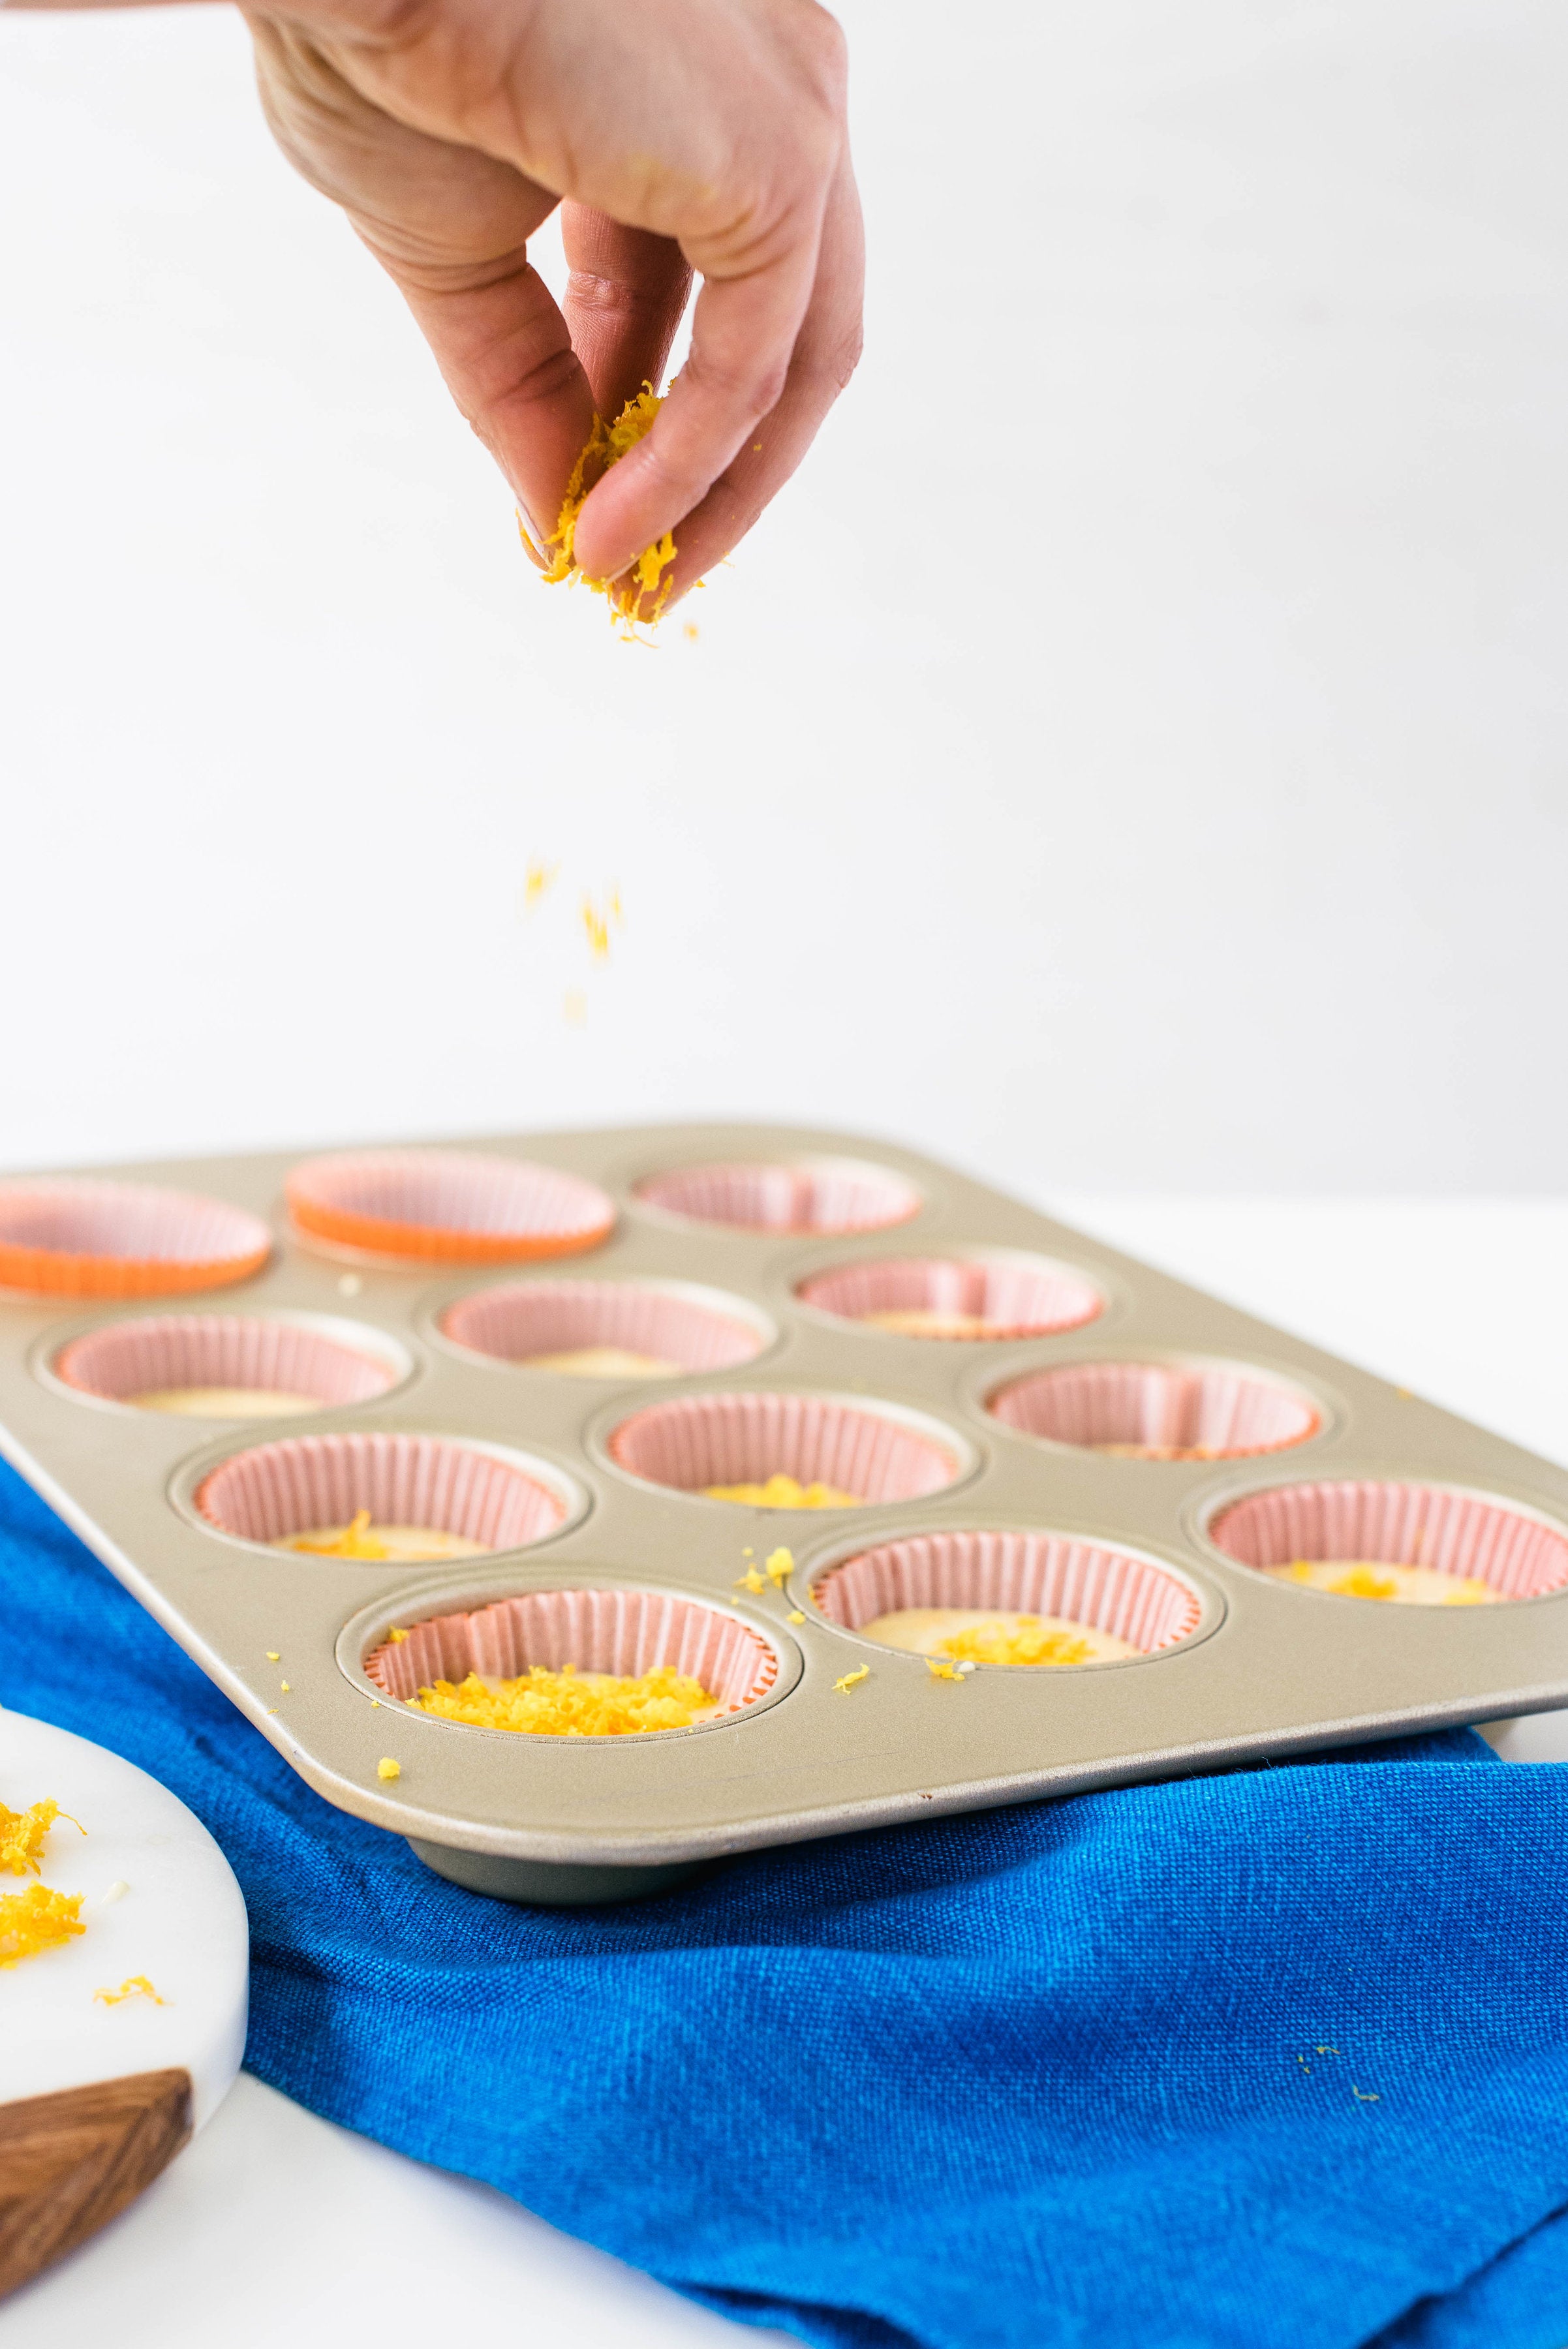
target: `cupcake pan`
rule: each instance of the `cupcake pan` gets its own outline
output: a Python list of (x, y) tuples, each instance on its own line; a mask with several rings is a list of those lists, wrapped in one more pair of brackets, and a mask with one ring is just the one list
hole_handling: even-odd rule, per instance
[[(1568, 1473), (929, 1161), (874, 1142), (779, 1128), (654, 1128), (305, 1157), (262, 1155), (0, 1183), (0, 1446), (313, 1786), (473, 1890), (533, 1900), (589, 1901), (646, 1893), (726, 1854), (866, 1826), (1568, 1705)], [(696, 1657), (729, 1711), (688, 1731), (587, 1740), (474, 1731), (405, 1709), (408, 1676), (573, 1661), (585, 1671)], [(1141, 1652), (1119, 1662), (1044, 1670), (981, 1666), (957, 1690), (856, 1628), (899, 1602), (1064, 1615), (1116, 1632)], [(1273, 1581), (1262, 1566), (1340, 1555), (1483, 1576), (1509, 1605), (1391, 1608)], [(262, 1545), (362, 1509), (466, 1533), (492, 1556), (408, 1564), (303, 1555)], [(197, 1423), (114, 1403), (150, 1386), (254, 1381), (310, 1395), (308, 1420)], [(791, 1512), (702, 1500), (705, 1484), (762, 1482), (777, 1470), (857, 1493), (860, 1506)], [(524, 1368), (525, 1356), (606, 1344), (675, 1364), (660, 1380), (583, 1378)], [(975, 1311), (1006, 1334), (949, 1341), (879, 1329), (866, 1310)], [(1121, 1457), (1096, 1445), (1203, 1447), (1201, 1458)], [(199, 1282), (235, 1284), (212, 1305), (184, 1301)], [(782, 1545), (794, 1564), (778, 1581), (764, 1568)]]

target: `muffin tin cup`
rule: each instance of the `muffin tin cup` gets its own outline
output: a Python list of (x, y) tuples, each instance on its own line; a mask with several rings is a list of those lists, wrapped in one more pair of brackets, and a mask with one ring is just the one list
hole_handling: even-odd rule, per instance
[[(663, 1664), (694, 1679), (723, 1709), (714, 1721), (731, 1720), (766, 1696), (779, 1677), (777, 1646), (734, 1613), (675, 1593), (642, 1586), (531, 1589), (475, 1609), (447, 1611), (399, 1625), (408, 1636), (374, 1646), (361, 1665), (365, 1679), (383, 1697), (405, 1702), (439, 1681), (459, 1683), (472, 1671), (487, 1681), (517, 1680), (534, 1667), (636, 1677)], [(669, 1730), (633, 1733), (664, 1737), (686, 1733)], [(497, 1730), (484, 1733), (511, 1737), (520, 1733)]]
[(441, 1309), (435, 1325), (447, 1342), (486, 1360), (528, 1369), (533, 1358), (604, 1347), (669, 1362), (670, 1376), (729, 1370), (753, 1360), (776, 1340), (773, 1322), (743, 1301), (690, 1283), (537, 1278), (476, 1290)]
[[(1158, 1655), (1190, 1640), (1204, 1620), (1204, 1602), (1196, 1588), (1167, 1565), (1133, 1550), (1064, 1532), (996, 1528), (942, 1531), (896, 1538), (852, 1554), (806, 1577), (812, 1602), (827, 1622), (852, 1633), (881, 1615), (907, 1609), (947, 1609), (1055, 1618), (1105, 1632), (1138, 1650), (1140, 1659)], [(977, 1670), (1038, 1672), (1039, 1667), (981, 1664)], [(1051, 1668), (1051, 1671), (1106, 1669), (1102, 1663)]]
[(321, 1316), (183, 1314), (139, 1317), (94, 1327), (47, 1353), (50, 1376), (69, 1392), (98, 1402), (135, 1410), (139, 1395), (177, 1390), (254, 1390), (299, 1394), (301, 1413), (368, 1403), (391, 1392), (410, 1376), (412, 1366), (406, 1350), (370, 1329)]
[[(1377, 1479), (1350, 1479), (1273, 1486), (1220, 1505), (1208, 1518), (1207, 1537), (1223, 1557), (1256, 1569), (1308, 1561), (1364, 1561), (1424, 1568), (1485, 1582), (1505, 1600), (1542, 1599), (1568, 1588), (1568, 1529), (1501, 1496), (1435, 1484)], [(1314, 1599), (1339, 1595), (1305, 1588), (1299, 1594)]]
[[(642, 1482), (705, 1499), (711, 1487), (764, 1484), (774, 1475), (790, 1476), (805, 1488), (817, 1483), (856, 1496), (856, 1506), (904, 1502), (946, 1491), (969, 1473), (973, 1464), (972, 1447), (953, 1430), (898, 1405), (877, 1400), (799, 1392), (725, 1392), (681, 1397), (648, 1406), (621, 1420), (608, 1433), (606, 1451), (616, 1464)], [(785, 1507), (776, 1510), (781, 1519), (802, 1513)]]
[(559, 1169), (477, 1152), (391, 1149), (333, 1154), (307, 1161), (288, 1176), (285, 1193), (294, 1229), (311, 1241), (376, 1261), (481, 1264), (557, 1257), (588, 1251), (607, 1237), (616, 1220), (613, 1202), (597, 1185)]
[[(353, 1431), (290, 1437), (227, 1453), (192, 1478), (188, 1471), (189, 1507), (199, 1524), (232, 1540), (261, 1547), (323, 1527), (347, 1526), (359, 1512), (369, 1510), (372, 1525), (410, 1525), (462, 1537), (493, 1553), (526, 1548), (560, 1532), (583, 1506), (566, 1481), (534, 1457), (498, 1446), (440, 1434)], [(340, 1559), (322, 1554), (291, 1553), (324, 1565), (387, 1565), (389, 1561)]]
[(1311, 1395), (1249, 1366), (1224, 1362), (1096, 1361), (1049, 1365), (1010, 1380), (988, 1395), (985, 1407), (992, 1417), (1012, 1431), (1079, 1450), (1116, 1445), (1150, 1459), (1175, 1457), (1218, 1460), (1268, 1454), (1304, 1443), (1322, 1431), (1324, 1411)]
[(786, 1161), (726, 1161), (667, 1169), (645, 1175), (634, 1187), (639, 1203), (682, 1221), (730, 1230), (796, 1236), (847, 1235), (883, 1229), (912, 1219), (923, 1204), (920, 1192), (906, 1178), (868, 1162), (823, 1157)]
[(940, 1342), (990, 1342), (1052, 1335), (1085, 1326), (1104, 1315), (1107, 1300), (1101, 1288), (1075, 1268), (1018, 1251), (972, 1251), (940, 1256), (857, 1258), (815, 1272), (798, 1284), (795, 1293), (805, 1304), (837, 1320), (877, 1328), (869, 1317), (881, 1312), (922, 1313), (984, 1323), (975, 1330), (929, 1329), (898, 1333)]
[(33, 1296), (104, 1299), (166, 1296), (234, 1285), (260, 1270), (271, 1254), (271, 1234), (259, 1217), (224, 1201), (144, 1185), (102, 1179), (67, 1177), (0, 1183), (0, 1289)]

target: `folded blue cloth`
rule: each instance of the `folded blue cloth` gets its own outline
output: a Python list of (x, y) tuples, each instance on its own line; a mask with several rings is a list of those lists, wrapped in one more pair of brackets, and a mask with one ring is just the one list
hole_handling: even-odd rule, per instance
[(207, 1822), (241, 1878), (254, 1930), (250, 2069), (317, 2112), (426, 2161), (491, 2181), (548, 2220), (735, 2318), (854, 2349), (1562, 2349), (1568, 2341), (1568, 1767), (1502, 1764), (1470, 1733), (847, 1837), (731, 1862), (692, 1889), (609, 1912), (529, 1911), (469, 1895), (429, 1875), (401, 1843), (321, 1802), (9, 1471), (0, 1469), (0, 1701), (94, 1738), (153, 1772)]

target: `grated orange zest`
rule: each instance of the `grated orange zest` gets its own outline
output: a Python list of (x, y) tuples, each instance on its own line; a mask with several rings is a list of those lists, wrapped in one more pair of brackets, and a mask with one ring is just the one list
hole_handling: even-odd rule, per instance
[(774, 1508), (820, 1508), (861, 1506), (862, 1497), (818, 1481), (804, 1486), (793, 1475), (775, 1474), (763, 1482), (749, 1482), (728, 1485), (704, 1487), (705, 1496), (733, 1502)]
[(66, 1895), (36, 1882), (18, 1893), (0, 1894), (0, 1969), (62, 1945), (86, 1930), (78, 1917), (84, 1895)]
[(389, 1555), (387, 1547), (368, 1533), (372, 1513), (367, 1508), (358, 1512), (344, 1531), (326, 1540), (318, 1540), (301, 1536), (286, 1545), (293, 1550), (305, 1554), (364, 1560), (383, 1560)]
[(1044, 1630), (1036, 1618), (1022, 1617), (1015, 1630), (999, 1620), (968, 1627), (936, 1643), (939, 1654), (973, 1662), (1040, 1666), (1077, 1664), (1094, 1660), (1092, 1643), (1067, 1631)]
[(410, 1706), (441, 1719), (485, 1728), (555, 1735), (616, 1735), (690, 1727), (698, 1717), (716, 1709), (716, 1701), (697, 1680), (664, 1663), (634, 1677), (580, 1671), (569, 1664), (557, 1671), (538, 1665), (514, 1679), (488, 1682), (472, 1671), (459, 1684), (439, 1680), (408, 1701)]
[[(646, 436), (664, 402), (646, 380), (639, 394), (627, 401), (618, 417), (608, 426), (596, 414), (590, 437), (576, 461), (554, 532), (545, 544), (550, 562), (543, 575), (547, 585), (583, 578), (595, 594), (607, 595), (613, 621), (625, 640), (637, 642), (639, 626), (657, 626), (669, 595), (670, 582), (659, 580), (677, 554), (672, 532), (645, 548), (625, 577), (616, 581), (588, 580), (575, 559), (575, 535), (578, 516), (591, 489), (608, 469)], [(651, 610), (642, 610), (645, 596), (654, 597)], [(524, 543), (530, 543), (519, 520)]]
[(64, 1816), (83, 1834), (78, 1822), (64, 1812), (53, 1799), (44, 1798), (22, 1812), (12, 1811), (0, 1803), (0, 1872), (20, 1876), (39, 1874), (41, 1848), (56, 1819)]
[(142, 1997), (160, 2006), (168, 2002), (157, 1992), (145, 1974), (126, 1978), (118, 1990), (101, 1988), (94, 1992), (94, 2002), (101, 2002), (108, 2006), (114, 2006), (134, 1997)]

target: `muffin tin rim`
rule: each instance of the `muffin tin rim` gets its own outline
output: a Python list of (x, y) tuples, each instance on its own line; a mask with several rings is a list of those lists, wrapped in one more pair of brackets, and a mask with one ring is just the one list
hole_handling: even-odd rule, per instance
[[(482, 1554), (500, 1560), (529, 1557), (576, 1529), (593, 1514), (597, 1499), (591, 1486), (574, 1470), (540, 1447), (529, 1448), (421, 1420), (410, 1423), (364, 1423), (364, 1406), (346, 1406), (331, 1426), (314, 1423), (297, 1437), (280, 1431), (246, 1444), (221, 1438), (183, 1457), (164, 1477), (165, 1501), (189, 1526), (235, 1551), (277, 1561), (292, 1555), (265, 1542), (233, 1534), (206, 1517), (195, 1505), (195, 1493), (206, 1477), (227, 1461), (274, 1444), (326, 1435), (399, 1435), (431, 1438), (482, 1453), (520, 1471), (564, 1502), (562, 1520), (530, 1543)], [(435, 1560), (356, 1559), (321, 1557), (319, 1564), (389, 1568), (393, 1572), (429, 1568)], [(287, 1423), (241, 1423), (277, 1430)], [(452, 1559), (450, 1567), (476, 1564), (479, 1560)], [(308, 1553), (291, 1553), (309, 1563)]]
[[(956, 1476), (924, 1497), (934, 1504), (971, 1483), (992, 1464), (984, 1444), (919, 1403), (905, 1403), (890, 1396), (827, 1387), (813, 1381), (779, 1380), (754, 1383), (739, 1376), (752, 1367), (749, 1363), (735, 1366), (737, 1383), (720, 1384), (722, 1374), (691, 1374), (697, 1382), (679, 1395), (666, 1392), (659, 1402), (694, 1401), (706, 1392), (717, 1395), (801, 1395), (867, 1413), (897, 1418), (908, 1430), (948, 1449), (959, 1461)], [(657, 1494), (677, 1503), (698, 1505), (706, 1510), (745, 1511), (776, 1521), (794, 1522), (803, 1517), (845, 1516), (852, 1511), (859, 1519), (881, 1508), (908, 1506), (907, 1501), (863, 1501), (824, 1509), (772, 1508), (763, 1504), (717, 1500), (702, 1490), (666, 1485), (628, 1470), (610, 1454), (609, 1440), (618, 1427), (645, 1410), (658, 1407), (654, 1400), (628, 1405), (622, 1400), (607, 1400), (583, 1425), (579, 1439), (583, 1454), (597, 1467), (639, 1495)]]
[[(460, 1568), (478, 1568), (488, 1560), (452, 1560), (442, 1576), (431, 1576), (424, 1584), (369, 1600), (342, 1625), (332, 1648), (339, 1671), (359, 1695), (397, 1720), (417, 1721), (437, 1730), (457, 1730), (525, 1752), (536, 1746), (556, 1753), (583, 1748), (594, 1752), (664, 1744), (696, 1734), (739, 1726), (774, 1708), (797, 1687), (805, 1674), (803, 1651), (787, 1629), (753, 1609), (670, 1577), (640, 1576), (623, 1568), (607, 1569), (576, 1559), (553, 1574), (543, 1568), (535, 1576), (462, 1574)], [(386, 1639), (391, 1628), (430, 1600), (441, 1601), (415, 1621), (431, 1619), (433, 1614), (471, 1611), (508, 1598), (564, 1589), (650, 1590), (734, 1618), (765, 1642), (778, 1667), (771, 1688), (744, 1706), (678, 1731), (637, 1732), (601, 1736), (536, 1735), (441, 1720), (388, 1696), (370, 1682), (364, 1668), (366, 1657)], [(532, 1556), (528, 1552), (493, 1555)]]
[(1107, 1536), (1088, 1526), (1075, 1526), (1067, 1512), (1052, 1524), (1021, 1522), (1017, 1512), (973, 1512), (952, 1525), (918, 1521), (877, 1528), (874, 1538), (850, 1541), (841, 1527), (836, 1540), (829, 1534), (797, 1555), (784, 1588), (794, 1606), (821, 1630), (874, 1653), (924, 1665), (926, 1657), (868, 1640), (857, 1630), (834, 1622), (815, 1605), (815, 1586), (828, 1571), (868, 1551), (929, 1536), (994, 1532), (1054, 1537), (1083, 1541), (1132, 1557), (1169, 1575), (1196, 1595), (1201, 1612), (1194, 1630), (1162, 1649), (1078, 1665), (1048, 1668), (976, 1663), (976, 1672), (1034, 1673), (1046, 1681), (1057, 1671), (1076, 1673), (1129, 1669), (1157, 1663), (1194, 1651), (1221, 1630), (1230, 1612), (1228, 1594), (1220, 1585), (1209, 1583), (1200, 1567), (1172, 1555), (1155, 1541)]
[[(306, 1308), (254, 1306), (247, 1309), (195, 1309), (182, 1313), (174, 1300), (122, 1300), (123, 1312), (82, 1316), (75, 1325), (58, 1325), (36, 1337), (25, 1356), (28, 1370), (45, 1389), (75, 1403), (122, 1417), (185, 1420), (192, 1425), (294, 1428), (309, 1422), (308, 1433), (321, 1432), (316, 1423), (336, 1413), (358, 1411), (404, 1396), (422, 1376), (425, 1365), (413, 1346), (373, 1324)], [(348, 1404), (324, 1402), (308, 1410), (285, 1415), (251, 1419), (242, 1414), (151, 1413), (137, 1404), (73, 1386), (54, 1371), (53, 1361), (70, 1343), (106, 1329), (171, 1319), (244, 1319), (284, 1323), (305, 1329), (391, 1368), (402, 1365), (389, 1385), (377, 1397)]]
[[(1332, 1471), (1312, 1475), (1278, 1474), (1192, 1492), (1183, 1504), (1180, 1520), (1183, 1530), (1210, 1563), (1296, 1599), (1328, 1599), (1348, 1607), (1366, 1608), (1369, 1602), (1346, 1594), (1278, 1581), (1221, 1548), (1209, 1530), (1224, 1510), (1270, 1491), (1322, 1484), (1369, 1483), (1417, 1486), (1499, 1506), (1533, 1521), (1568, 1540), (1568, 1506), (1560, 1515), (1540, 1501), (1521, 1498), (1501, 1489), (1403, 1470), (1342, 1462)], [(1509, 1610), (1568, 1601), (1568, 1582), (1557, 1589), (1500, 1600)], [(1421, 1611), (1438, 1619), (1489, 1609), (1428, 1608)], [(1305, 1447), (1294, 1445), (1288, 1454), (1252, 1456), (1282, 1462)]]

